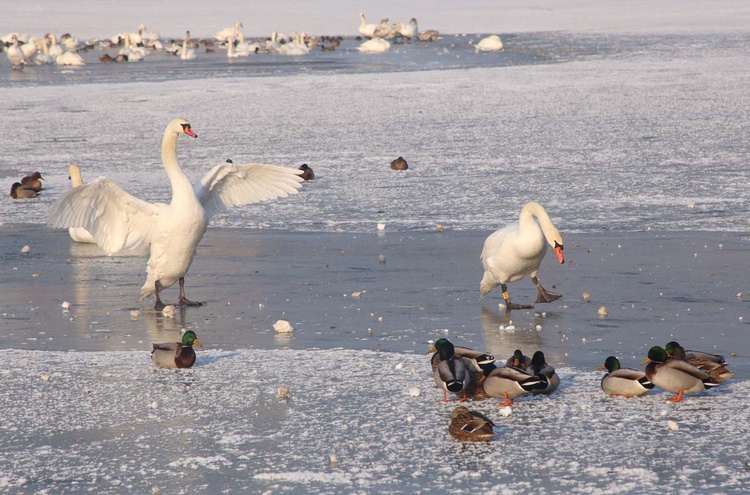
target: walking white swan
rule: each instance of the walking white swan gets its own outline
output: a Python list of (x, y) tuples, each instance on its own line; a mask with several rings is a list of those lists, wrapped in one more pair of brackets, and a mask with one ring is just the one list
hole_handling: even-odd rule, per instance
[(297, 193), (302, 181), (296, 169), (264, 164), (241, 164), (223, 163), (214, 167), (194, 186), (179, 165), (176, 149), (177, 137), (182, 134), (197, 138), (186, 119), (173, 119), (167, 127), (162, 140), (162, 162), (172, 188), (171, 204), (154, 204), (139, 199), (126, 192), (105, 176), (88, 184), (70, 189), (50, 207), (47, 222), (51, 228), (85, 227), (105, 252), (112, 253), (125, 249), (133, 250), (144, 249), (150, 245), (150, 256), (147, 266), (147, 279), (141, 290), (141, 299), (152, 295), (156, 296), (155, 309), (161, 309), (165, 306), (160, 297), (160, 291), (179, 282), (179, 304), (194, 306), (203, 304), (186, 299), (184, 289), (184, 278), (191, 264), (211, 216), (231, 207), (268, 200)]
[[(553, 247), (560, 263), (564, 263), (563, 248), (563, 240), (561, 234), (551, 221), (545, 209), (537, 203), (529, 202), (522, 208), (518, 222), (513, 223), (491, 234), (485, 241), (481, 257), (485, 271), (480, 284), (480, 293), (482, 298), (500, 284), (507, 310), (531, 308), (534, 306), (512, 304), (507, 291), (507, 283), (520, 280), (529, 274), (538, 291), (537, 303), (551, 302), (560, 298), (561, 294), (549, 292), (542, 287), (537, 278), (539, 267), (546, 253), (548, 243)], [(538, 225), (534, 218), (538, 220)]]

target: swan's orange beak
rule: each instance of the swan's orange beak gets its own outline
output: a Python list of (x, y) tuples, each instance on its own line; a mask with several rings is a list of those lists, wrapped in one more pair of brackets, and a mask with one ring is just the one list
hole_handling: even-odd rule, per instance
[(183, 123), (185, 124), (181, 124), (183, 129), (183, 131), (185, 134), (195, 138), (197, 138), (197, 135), (193, 132), (189, 123)]
[(563, 246), (557, 243), (555, 243), (555, 245), (554, 249), (558, 259), (561, 264), (565, 262), (564, 261)]

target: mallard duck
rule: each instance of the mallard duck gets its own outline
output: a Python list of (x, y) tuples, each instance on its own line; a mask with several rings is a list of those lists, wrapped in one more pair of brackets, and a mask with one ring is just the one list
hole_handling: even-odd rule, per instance
[(727, 364), (723, 356), (697, 351), (686, 351), (680, 344), (675, 341), (670, 341), (664, 348), (668, 356), (685, 361), (706, 373), (720, 383), (725, 381), (735, 375), (730, 371), (723, 365)]
[(447, 402), (447, 391), (454, 393), (463, 395), (461, 401), (466, 400), (466, 388), (470, 380), (470, 375), (461, 357), (455, 355), (454, 345), (446, 339), (442, 338), (436, 341), (434, 347), (427, 352), (437, 352), (439, 355), (439, 360), (434, 370), (434, 381), (444, 392), (444, 401)]
[(641, 364), (648, 363), (645, 373), (650, 382), (663, 389), (678, 394), (668, 400), (672, 402), (680, 402), (684, 393), (693, 393), (702, 391), (717, 385), (717, 381), (687, 362), (679, 359), (668, 357), (666, 351), (658, 346), (654, 346), (648, 351), (648, 356)]
[(523, 355), (522, 351), (520, 349), (516, 349), (513, 354), (506, 362), (506, 366), (510, 366), (518, 368), (525, 371), (531, 363), (531, 359), (527, 356)]
[(158, 367), (165, 368), (188, 368), (192, 367), (196, 360), (196, 355), (192, 346), (195, 345), (202, 346), (193, 330), (189, 330), (183, 333), (182, 342), (152, 343), (153, 348), (151, 356), (152, 360)]
[(508, 366), (502, 366), (489, 371), (482, 383), (482, 389), (485, 394), (490, 397), (506, 399), (499, 405), (504, 406), (509, 406), (513, 404), (513, 400), (518, 397), (530, 393), (536, 389), (545, 389), (548, 385), (545, 375), (533, 375), (516, 367)]
[[(461, 358), (470, 372), (483, 373), (483, 365), (487, 364), (494, 363), (495, 359), (493, 355), (461, 346), (454, 345), (454, 355)], [(432, 357), (431, 362), (432, 369), (434, 372), (441, 360), (440, 352), (436, 352), (437, 342), (436, 343), (436, 347), (431, 348), (430, 352), (435, 352)], [(441, 340), (448, 341), (445, 339), (439, 339), (438, 342)]]
[(471, 411), (463, 406), (459, 406), (452, 412), (449, 427), (449, 431), (451, 435), (458, 440), (465, 441), (489, 441), (494, 437), (495, 433), (493, 428), (494, 424), (491, 420), (479, 412)]
[(314, 173), (313, 169), (306, 164), (302, 164), (299, 168), (302, 172), (303, 173), (299, 174), (305, 181), (313, 180), (315, 176), (314, 177)]
[(26, 176), (21, 179), (21, 183), (25, 186), (39, 190), (43, 190), (43, 185), (41, 181), (44, 179), (41, 173), (38, 171)]
[(527, 370), (530, 373), (534, 375), (544, 375), (547, 379), (547, 386), (543, 388), (536, 388), (532, 390), (532, 394), (550, 394), (559, 387), (560, 379), (554, 368), (546, 362), (545, 357), (542, 351), (537, 351), (533, 356)]
[(391, 169), (400, 171), (407, 170), (408, 168), (408, 164), (406, 160), (401, 156), (399, 156), (399, 157), (393, 160), (390, 165)]
[(599, 369), (609, 371), (603, 377), (601, 381), (601, 387), (604, 392), (611, 396), (637, 397), (645, 394), (654, 388), (654, 384), (650, 382), (645, 373), (636, 369), (628, 368), (622, 368), (618, 359), (614, 356), (609, 356), (604, 363)]
[(40, 190), (29, 186), (24, 185), (18, 182), (13, 183), (11, 188), (10, 195), (14, 199), (27, 199), (36, 197), (39, 194)]

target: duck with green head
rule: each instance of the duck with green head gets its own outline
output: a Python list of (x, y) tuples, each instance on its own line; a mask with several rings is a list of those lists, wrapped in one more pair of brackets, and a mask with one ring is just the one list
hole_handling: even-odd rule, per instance
[(460, 400), (466, 401), (466, 388), (470, 380), (470, 374), (461, 358), (455, 354), (455, 348), (453, 344), (445, 338), (441, 338), (436, 341), (434, 347), (429, 350), (428, 353), (436, 352), (439, 356), (439, 360), (434, 370), (433, 375), (435, 383), (444, 390), (444, 402), (447, 402), (447, 391), (463, 396)]
[(645, 373), (650, 382), (663, 389), (678, 394), (668, 400), (672, 402), (679, 402), (682, 398), (683, 394), (699, 392), (718, 385), (717, 381), (687, 362), (676, 358), (670, 358), (662, 347), (654, 346), (648, 351), (648, 356), (641, 364), (648, 363)]
[(551, 365), (547, 363), (544, 355), (542, 351), (536, 351), (532, 358), (527, 370), (530, 373), (534, 375), (544, 375), (547, 379), (547, 386), (536, 388), (532, 390), (532, 394), (550, 394), (558, 388), (560, 384), (560, 380), (559, 376)]
[(181, 342), (153, 343), (153, 347), (151, 357), (153, 362), (160, 368), (188, 368), (192, 367), (196, 360), (196, 355), (193, 349), (193, 345), (202, 346), (194, 331), (188, 330), (183, 333)]
[(706, 373), (720, 383), (725, 381), (734, 376), (734, 373), (728, 370), (725, 365), (728, 364), (723, 356), (697, 351), (686, 351), (677, 341), (669, 341), (664, 348), (668, 356), (685, 361)]
[(613, 396), (636, 397), (644, 395), (654, 388), (654, 384), (650, 382), (645, 373), (639, 370), (628, 368), (622, 368), (618, 359), (614, 356), (610, 356), (606, 358), (604, 365), (598, 368), (609, 372), (601, 379), (601, 389), (608, 395)]

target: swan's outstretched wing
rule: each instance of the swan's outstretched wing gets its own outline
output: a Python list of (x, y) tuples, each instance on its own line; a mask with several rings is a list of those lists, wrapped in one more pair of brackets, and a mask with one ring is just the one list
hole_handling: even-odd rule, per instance
[(214, 215), (231, 207), (254, 203), (286, 196), (297, 193), (303, 179), (299, 176), (300, 170), (265, 164), (238, 164), (224, 163), (215, 167), (204, 176), (201, 181), (194, 186), (195, 193), (209, 217)]
[(129, 194), (108, 178), (102, 177), (88, 184), (72, 188), (62, 195), (60, 199), (50, 206), (47, 219), (48, 226), (54, 228), (82, 227), (89, 231), (101, 248), (108, 253), (115, 253), (124, 248), (130, 250), (145, 250), (151, 242), (155, 222), (161, 206), (143, 201)]

